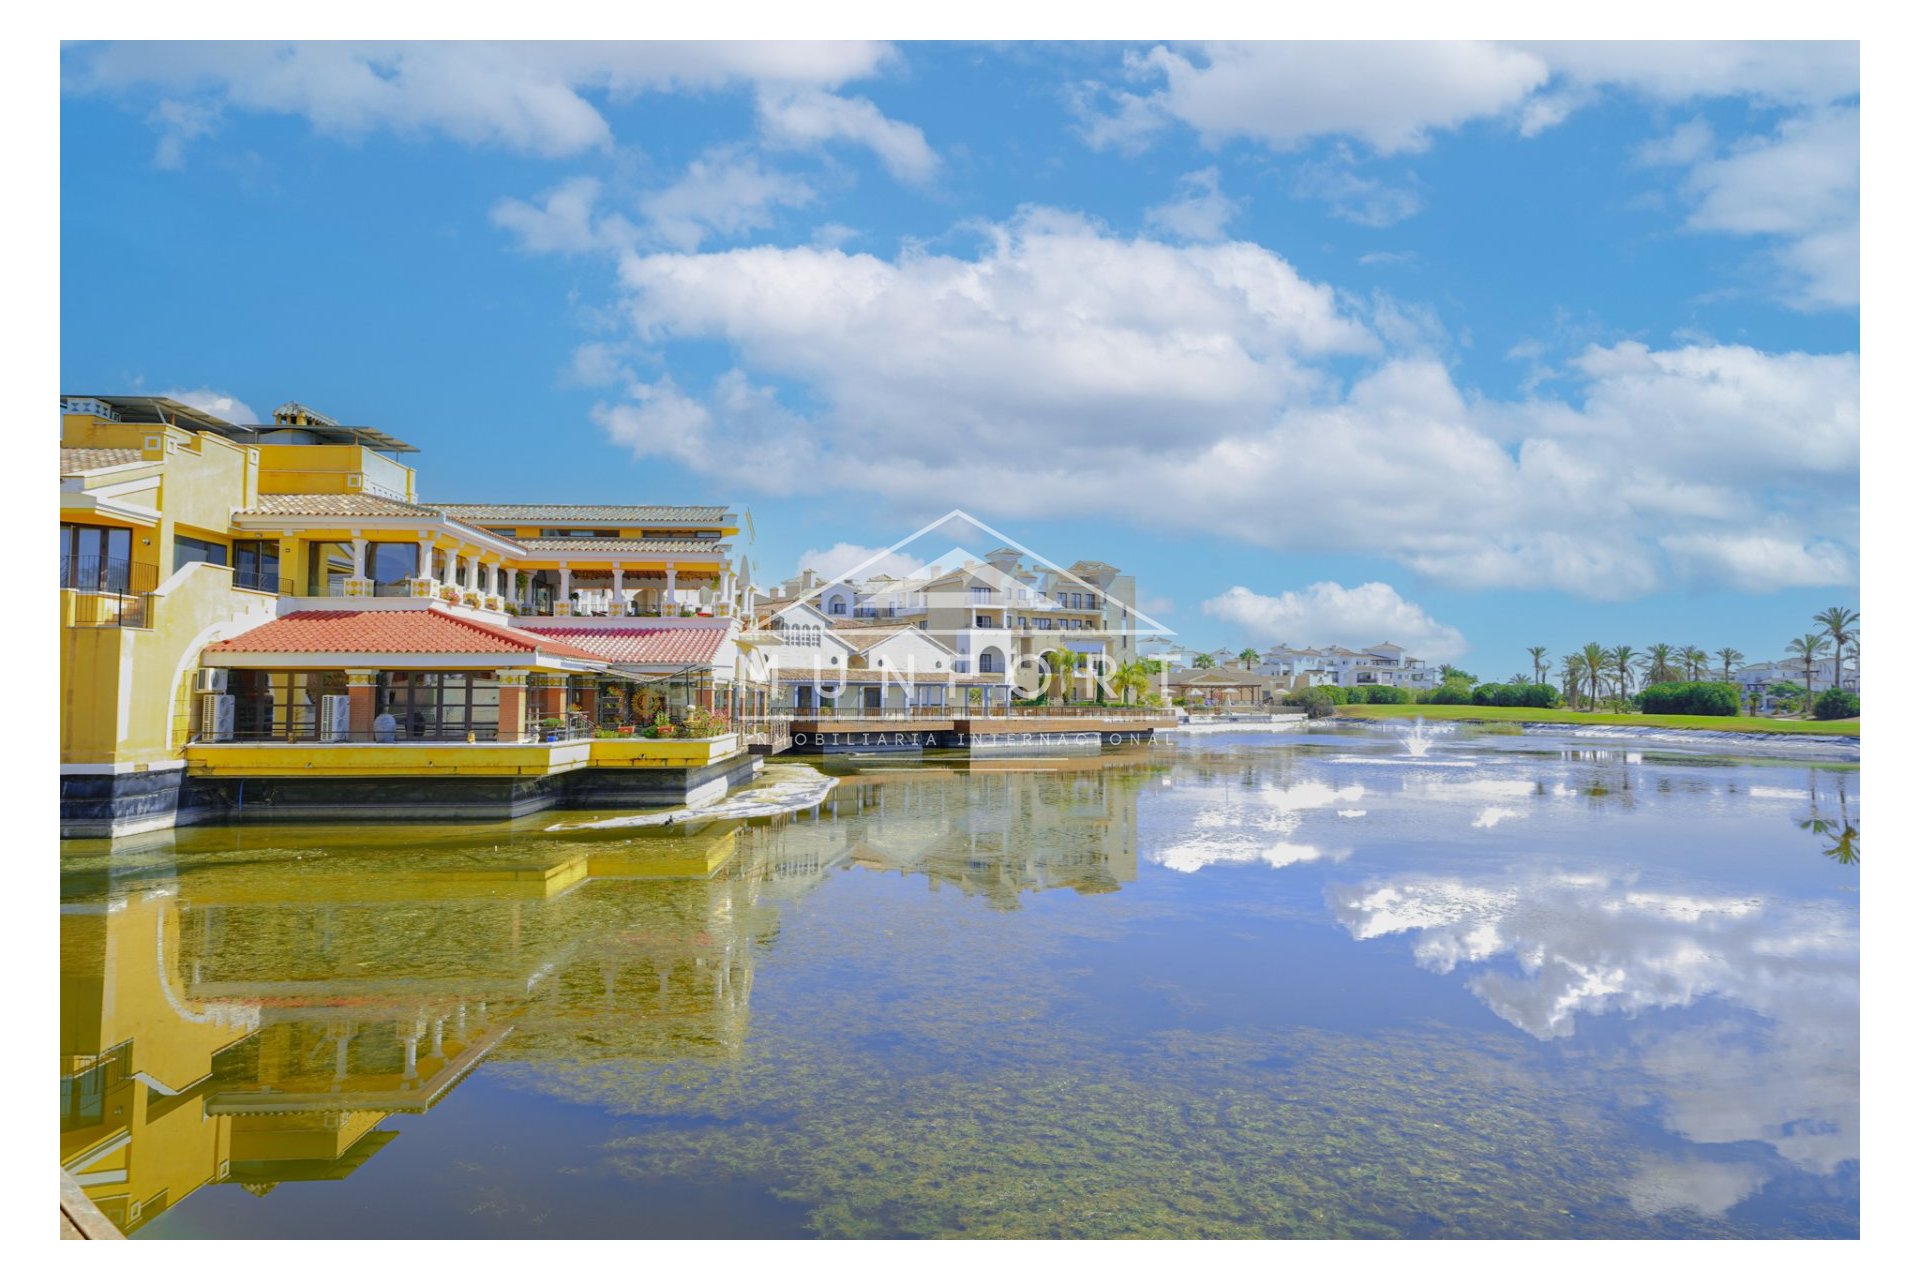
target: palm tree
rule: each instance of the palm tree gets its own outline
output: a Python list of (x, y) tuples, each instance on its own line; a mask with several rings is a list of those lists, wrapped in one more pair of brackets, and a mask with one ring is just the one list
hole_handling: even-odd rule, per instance
[(1111, 684), (1120, 695), (1123, 705), (1131, 705), (1138, 694), (1143, 700), (1151, 688), (1151, 674), (1146, 663), (1136, 661), (1124, 664), (1117, 668), (1111, 678)]
[(1722, 676), (1724, 682), (1731, 682), (1732, 671), (1735, 665), (1744, 661), (1744, 654), (1736, 648), (1727, 647), (1719, 650), (1717, 655), (1722, 661)]
[(1063, 705), (1067, 702), (1070, 692), (1077, 656), (1073, 651), (1061, 647), (1046, 652), (1043, 656), (1049, 673), (1058, 684), (1058, 692)]
[(1600, 687), (1610, 664), (1610, 653), (1596, 642), (1588, 642), (1579, 655), (1582, 671), (1587, 681), (1589, 690), (1588, 702), (1590, 711), (1596, 711)]
[(1204, 653), (1197, 656), (1194, 661), (1193, 665), (1195, 669), (1212, 669), (1215, 665), (1214, 659), (1209, 655)]
[(1239, 653), (1238, 658), (1245, 670), (1252, 670), (1254, 666), (1258, 664), (1260, 657), (1258, 651), (1251, 647), (1247, 647)]
[(1835, 606), (1815, 615), (1813, 620), (1824, 629), (1824, 634), (1833, 644), (1835, 662), (1833, 688), (1841, 688), (1843, 663), (1847, 645), (1857, 638), (1857, 629), (1860, 618), (1859, 612)]
[(1527, 649), (1533, 664), (1534, 684), (1544, 683), (1546, 668), (1546, 656), (1549, 649), (1545, 646), (1532, 646)]
[(1707, 654), (1697, 647), (1689, 645), (1684, 648), (1679, 657), (1684, 666), (1687, 679), (1698, 680), (1705, 672), (1709, 658)]
[(1632, 646), (1622, 645), (1612, 650), (1609, 655), (1618, 679), (1618, 696), (1623, 700), (1631, 695), (1633, 666), (1636, 653)]
[(1676, 656), (1673, 646), (1661, 642), (1649, 646), (1643, 666), (1645, 683), (1649, 685), (1673, 681), (1680, 675), (1672, 664)]
[(1579, 654), (1563, 655), (1560, 673), (1562, 684), (1562, 692), (1569, 706), (1576, 706), (1578, 690), (1582, 676), (1582, 662)]
[(1807, 701), (1806, 715), (1811, 716), (1813, 701), (1811, 683), (1814, 665), (1824, 654), (1831, 642), (1826, 635), (1813, 633), (1797, 638), (1789, 643), (1789, 654), (1802, 662)]

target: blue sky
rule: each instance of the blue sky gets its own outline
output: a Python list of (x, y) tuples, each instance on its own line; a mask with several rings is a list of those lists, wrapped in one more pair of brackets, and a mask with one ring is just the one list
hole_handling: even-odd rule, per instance
[(1194, 644), (1399, 642), (1493, 678), (1526, 668), (1525, 645), (1688, 643), (1777, 657), (1820, 606), (1858, 603), (1858, 61), (1853, 45), (852, 45), (66, 46), (62, 61), (62, 388), (71, 392), (169, 392), (266, 411), (288, 397), (415, 442), (427, 500), (729, 501), (753, 510), (760, 579), (891, 542), (957, 505), (1062, 563), (1091, 556), (1135, 572), (1151, 613)]

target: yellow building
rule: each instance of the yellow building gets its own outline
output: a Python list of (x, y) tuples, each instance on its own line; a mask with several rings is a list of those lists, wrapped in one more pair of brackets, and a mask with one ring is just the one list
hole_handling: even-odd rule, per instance
[[(61, 782), (63, 835), (113, 835), (238, 814), (253, 779), (254, 817), (277, 796), (282, 817), (338, 796), (294, 795), (302, 781), (436, 779), (444, 802), (377, 805), (367, 816), (508, 816), (566, 801), (551, 779), (574, 771), (655, 769), (662, 803), (738, 774), (745, 741), (731, 729), (765, 711), (765, 667), (735, 619), (739, 590), (731, 542), (743, 523), (728, 507), (422, 503), (408, 444), (374, 428), (341, 424), (299, 403), (282, 404), (268, 424), (235, 424), (168, 398), (70, 395), (61, 404)], [(663, 715), (673, 740), (646, 738)]]

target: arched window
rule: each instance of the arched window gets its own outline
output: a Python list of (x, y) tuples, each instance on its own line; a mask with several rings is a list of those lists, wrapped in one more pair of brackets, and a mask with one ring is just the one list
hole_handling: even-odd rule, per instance
[(840, 597), (836, 597), (829, 603), (829, 613), (838, 616), (844, 616), (847, 612), (847, 604), (845, 599)]
[(989, 648), (981, 652), (979, 662), (979, 671), (984, 674), (989, 673), (1000, 673), (1005, 672), (1004, 659), (997, 649)]

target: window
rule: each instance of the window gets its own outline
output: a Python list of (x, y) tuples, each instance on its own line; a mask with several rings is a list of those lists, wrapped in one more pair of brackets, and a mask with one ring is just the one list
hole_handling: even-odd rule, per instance
[(843, 616), (847, 613), (847, 604), (844, 598), (837, 597), (830, 601), (828, 611), (830, 615)]
[[(131, 530), (96, 526), (61, 524), (61, 587), (86, 591), (127, 592), (130, 588), (131, 566)], [(153, 584), (148, 582), (134, 589), (149, 590)]]
[(278, 543), (273, 540), (246, 540), (233, 543), (234, 586), (244, 589), (278, 593), (280, 589)]
[(346, 694), (345, 672), (294, 672), (237, 669), (229, 673), (228, 691), (235, 699), (235, 740), (313, 740), (318, 737), (323, 696)]
[(406, 596), (411, 594), (410, 579), (416, 576), (419, 551), (417, 542), (377, 542), (370, 544), (365, 575), (373, 581), (373, 594), (377, 596)]
[(190, 563), (201, 562), (225, 566), (228, 562), (228, 549), (225, 545), (176, 533), (174, 539), (174, 568), (176, 572)]
[(394, 716), (398, 740), (463, 740), (469, 732), (482, 741), (496, 739), (499, 728), (499, 685), (493, 673), (414, 671), (381, 672), (376, 685), (376, 715), (383, 712)]
[(980, 614), (975, 616), (973, 625), (977, 628), (992, 628), (994, 624), (990, 615)]
[(345, 594), (345, 581), (357, 575), (352, 545), (347, 542), (314, 543), (309, 547), (308, 594), (312, 596), (341, 596)]

